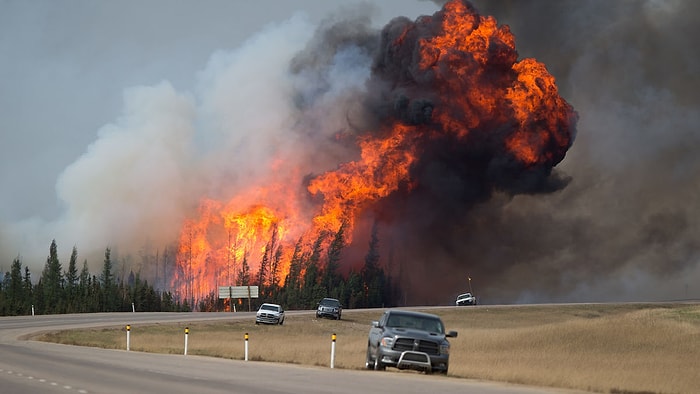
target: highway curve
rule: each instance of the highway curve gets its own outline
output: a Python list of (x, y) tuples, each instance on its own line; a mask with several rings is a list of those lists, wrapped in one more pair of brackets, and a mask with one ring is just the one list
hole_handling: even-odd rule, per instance
[(253, 313), (195, 313), (113, 313), (4, 317), (0, 317), (0, 390), (3, 394), (48, 393), (193, 393), (333, 393), (348, 394), (379, 392), (462, 394), (466, 393), (497, 394), (574, 393), (572, 391), (526, 387), (432, 375), (335, 369), (284, 364), (222, 359), (201, 356), (162, 354), (61, 345), (20, 339), (26, 335), (40, 331), (146, 323), (190, 322), (208, 320), (253, 319)]

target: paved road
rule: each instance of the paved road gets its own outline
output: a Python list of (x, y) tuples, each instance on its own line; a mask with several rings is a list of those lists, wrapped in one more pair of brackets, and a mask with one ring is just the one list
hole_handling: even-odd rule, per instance
[(351, 394), (370, 392), (380, 392), (462, 394), (467, 393), (502, 394), (567, 393), (572, 391), (540, 389), (421, 374), (346, 370), (271, 363), (221, 359), (197, 356), (156, 354), (71, 346), (23, 340), (21, 336), (38, 331), (87, 327), (111, 326), (155, 322), (189, 322), (207, 320), (224, 320), (236, 318), (252, 319), (253, 313), (118, 313), (12, 317), (0, 317), (0, 391), (4, 394), (49, 393), (184, 393), (191, 394), (218, 393), (328, 393)]

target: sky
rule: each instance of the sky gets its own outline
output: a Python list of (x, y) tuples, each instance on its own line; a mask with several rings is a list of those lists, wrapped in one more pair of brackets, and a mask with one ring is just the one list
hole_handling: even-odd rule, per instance
[[(222, 193), (219, 180), (235, 178), (230, 187), (260, 174), (244, 164), (270, 154), (270, 146), (296, 145), (275, 131), (291, 120), (285, 97), (295, 86), (284, 77), (285, 65), (311, 41), (318, 26), (327, 20), (371, 16), (371, 25), (380, 28), (397, 15), (414, 19), (439, 10), (440, 1), (227, 1), (69, 2), (0, 0), (0, 190), (0, 267), (4, 272), (18, 255), (37, 275), (44, 263), (51, 240), (56, 239), (65, 262), (75, 244), (83, 256), (99, 255), (108, 243), (131, 245), (148, 234), (156, 244), (177, 235), (184, 208), (194, 195)], [(658, 300), (700, 298), (700, 235), (698, 198), (700, 189), (699, 76), (698, 27), (693, 18), (699, 7), (694, 1), (597, 1), (519, 2), (494, 0), (473, 2), (482, 14), (490, 14), (513, 31), (520, 56), (537, 58), (555, 76), (562, 96), (580, 113), (575, 142), (557, 169), (571, 180), (563, 190), (546, 195), (497, 196), (471, 210), (447, 247), (425, 252), (426, 257), (445, 262), (434, 268), (414, 267), (432, 283), (442, 279), (455, 295), (464, 291), (463, 277), (469, 274), (476, 291), (488, 301), (531, 302), (545, 301)], [(256, 132), (222, 136), (225, 124)], [(363, 76), (353, 75), (338, 86), (340, 90)], [(331, 130), (335, 119), (329, 118), (325, 126)], [(89, 260), (98, 268), (100, 257)]]

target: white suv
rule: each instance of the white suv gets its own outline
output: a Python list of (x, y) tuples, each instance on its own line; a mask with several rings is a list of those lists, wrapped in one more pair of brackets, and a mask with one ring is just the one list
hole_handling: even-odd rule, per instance
[(477, 300), (475, 296), (470, 293), (466, 293), (459, 295), (456, 300), (456, 306), (472, 305), (476, 305), (477, 304)]
[(263, 303), (260, 307), (256, 314), (256, 319), (255, 324), (263, 323), (268, 324), (277, 324), (282, 325), (285, 317), (283, 308), (279, 304)]

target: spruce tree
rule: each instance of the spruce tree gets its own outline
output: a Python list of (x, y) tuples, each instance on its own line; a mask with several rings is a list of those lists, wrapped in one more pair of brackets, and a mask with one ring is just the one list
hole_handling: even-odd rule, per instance
[(246, 286), (250, 285), (250, 268), (248, 264), (248, 253), (246, 252), (245, 251), (243, 261), (241, 265), (241, 267), (238, 273), (238, 281), (242, 286)]
[(12, 261), (12, 265), (10, 268), (10, 275), (5, 275), (4, 282), (6, 301), (5, 301), (9, 308), (5, 310), (7, 314), (12, 316), (24, 314), (24, 307), (23, 303), (24, 297), (24, 287), (22, 281), (22, 264), (19, 259), (19, 256)]
[(43, 271), (41, 280), (43, 288), (44, 304), (44, 313), (63, 313), (63, 277), (61, 264), (58, 258), (56, 241), (54, 239), (50, 246), (49, 254)]
[(268, 256), (269, 256), (268, 250), (270, 246), (269, 241), (266, 245), (260, 265), (257, 275), (257, 282), (261, 293), (265, 292), (268, 273), (269, 260)]
[(276, 248), (274, 256), (272, 257), (269, 275), (270, 285), (270, 295), (272, 299), (277, 299), (280, 293), (279, 274), (280, 265), (283, 254), (283, 251), (281, 245)]
[(384, 305), (384, 295), (386, 292), (386, 279), (383, 271), (379, 266), (379, 243), (377, 226), (375, 222), (372, 229), (369, 245), (369, 249), (365, 258), (365, 263), (361, 271), (362, 283), (364, 289), (364, 295), (362, 305), (364, 307), (380, 307)]
[(13, 260), (9, 274), (3, 278), (6, 301), (6, 309), (5, 314), (10, 315), (20, 315), (25, 314), (24, 307), (24, 301), (25, 297), (24, 292), (24, 288), (22, 280), (22, 270), (20, 258), (18, 257)]
[(305, 270), (303, 283), (301, 292), (302, 296), (301, 298), (302, 308), (312, 308), (322, 298), (326, 296), (326, 292), (319, 279), (320, 272), (319, 263), (322, 251), (322, 245), (325, 238), (323, 234), (319, 234), (318, 238), (314, 243), (311, 254), (307, 260)]
[(114, 281), (113, 266), (111, 259), (111, 252), (110, 248), (106, 248), (102, 272), (100, 277), (102, 298), (101, 298), (103, 311), (108, 312), (114, 311), (115, 307), (116, 286)]
[(87, 312), (91, 311), (89, 307), (90, 301), (90, 289), (91, 285), (90, 280), (90, 275), (87, 264), (87, 260), (85, 260), (82, 268), (80, 272), (77, 293), (77, 308), (78, 312)]
[(344, 222), (336, 233), (329, 247), (326, 264), (323, 277), (323, 283), (328, 294), (335, 298), (339, 298), (338, 290), (336, 288), (341, 280), (337, 271), (339, 267), (340, 263), (341, 252), (345, 245), (345, 233), (346, 223)]
[(77, 311), (76, 301), (77, 295), (78, 275), (77, 264), (77, 248), (78, 247), (74, 246), (72, 252), (69, 263), (68, 271), (65, 274), (65, 291), (67, 303), (67, 308), (66, 312), (72, 313)]
[(25, 271), (23, 280), (24, 296), (24, 309), (30, 312), (34, 302), (33, 285), (31, 281), (31, 274), (28, 266), (25, 266), (24, 271)]
[(290, 263), (289, 272), (285, 279), (284, 290), (288, 308), (300, 308), (300, 294), (301, 274), (304, 258), (302, 251), (302, 237), (297, 242), (294, 249)]

